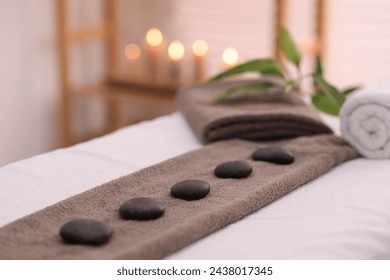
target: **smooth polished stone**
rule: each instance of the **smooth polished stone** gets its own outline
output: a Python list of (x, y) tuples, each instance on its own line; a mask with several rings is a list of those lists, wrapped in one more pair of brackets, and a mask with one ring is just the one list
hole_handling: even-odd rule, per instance
[(210, 191), (210, 186), (208, 182), (201, 180), (185, 180), (187, 181), (182, 181), (174, 185), (171, 189), (171, 195), (176, 198), (187, 200), (198, 200), (203, 198), (207, 196)]
[(129, 200), (123, 203), (119, 209), (119, 213), (122, 218), (128, 220), (151, 220), (156, 219), (160, 217), (164, 214), (165, 210), (164, 205), (160, 202), (154, 199), (146, 197), (138, 197)]
[(72, 244), (79, 244), (100, 245), (106, 243), (112, 235), (113, 231), (108, 225), (99, 221), (90, 219), (76, 219), (68, 222), (63, 225), (60, 230), (60, 235), (64, 242)]
[(264, 148), (261, 148), (256, 150), (252, 155), (253, 160), (260, 161), (264, 161), (273, 163), (278, 164), (291, 164), (293, 163), (295, 159), (293, 154), (289, 151), (285, 149), (278, 147), (268, 147)]
[(248, 177), (251, 173), (253, 169), (251, 165), (251, 164), (246, 161), (229, 161), (231, 162), (226, 162), (219, 165), (215, 168), (214, 173), (217, 177), (222, 178), (230, 178), (239, 179)]

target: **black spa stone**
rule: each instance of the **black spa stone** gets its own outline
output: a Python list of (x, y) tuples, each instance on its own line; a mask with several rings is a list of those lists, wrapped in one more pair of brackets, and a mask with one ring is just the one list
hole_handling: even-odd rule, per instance
[(292, 164), (294, 161), (294, 156), (290, 151), (283, 149), (279, 147), (267, 147), (265, 148), (261, 148), (256, 150), (252, 155), (253, 160), (260, 161), (264, 161), (273, 163), (278, 164)]
[(231, 162), (226, 162), (219, 165), (215, 168), (214, 172), (215, 176), (219, 177), (220, 178), (230, 178), (239, 179), (248, 177), (251, 173), (253, 168), (252, 168), (251, 164), (246, 161), (229, 161)]
[(210, 186), (208, 182), (201, 180), (186, 180), (178, 183), (174, 185), (171, 189), (171, 194), (173, 197), (185, 200), (198, 200), (203, 198), (207, 196), (210, 190)]
[(129, 200), (123, 203), (119, 209), (119, 213), (122, 218), (128, 220), (151, 220), (156, 219), (160, 217), (164, 214), (165, 210), (164, 205), (160, 202), (154, 199), (146, 197), (138, 197)]
[(71, 244), (101, 245), (107, 242), (111, 236), (113, 232), (111, 227), (102, 222), (90, 219), (76, 219), (67, 222), (61, 227), (60, 231), (60, 235), (64, 242)]

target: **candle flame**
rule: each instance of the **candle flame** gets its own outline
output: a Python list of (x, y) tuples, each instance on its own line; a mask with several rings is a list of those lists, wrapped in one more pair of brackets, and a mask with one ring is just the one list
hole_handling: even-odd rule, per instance
[(206, 55), (208, 51), (208, 44), (203, 40), (197, 40), (193, 43), (192, 48), (193, 54), (200, 57)]
[(161, 45), (163, 41), (163, 37), (162, 33), (159, 29), (155, 28), (150, 28), (152, 29), (149, 29), (146, 35), (146, 39), (147, 43), (153, 47), (157, 47)]
[(125, 48), (125, 55), (127, 59), (131, 60), (135, 60), (140, 57), (141, 52), (140, 47), (136, 44), (128, 44)]
[(237, 50), (233, 48), (228, 48), (224, 50), (223, 55), (223, 59), (224, 63), (230, 66), (231, 66), (235, 65), (238, 61), (239, 58)]
[(183, 58), (184, 56), (184, 52), (185, 52), (183, 44), (179, 41), (172, 41), (169, 45), (168, 50), (168, 54), (171, 59), (175, 61), (177, 61)]

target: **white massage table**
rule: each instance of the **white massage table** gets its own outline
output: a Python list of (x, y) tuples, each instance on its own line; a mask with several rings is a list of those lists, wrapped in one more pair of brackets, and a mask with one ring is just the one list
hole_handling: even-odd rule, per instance
[[(390, 259), (390, 160), (370, 160), (361, 158), (345, 163), (244, 219), (206, 237), (169, 256), (168, 259)], [(130, 126), (103, 137), (65, 149), (58, 150), (14, 163), (0, 169), (0, 227), (12, 221), (103, 183), (197, 148), (201, 146), (179, 112), (168, 116), (158, 118), (152, 121)], [(337, 126), (337, 120), (331, 119), (331, 126)]]

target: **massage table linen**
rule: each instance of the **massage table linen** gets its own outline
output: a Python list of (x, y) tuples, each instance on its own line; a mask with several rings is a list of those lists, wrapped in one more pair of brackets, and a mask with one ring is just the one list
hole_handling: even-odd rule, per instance
[[(364, 159), (358, 159), (343, 164), (257, 212), (169, 256), (170, 259), (311, 259), (364, 259), (379, 258), (390, 259), (390, 165), (388, 161), (379, 161)], [(0, 168), (0, 226), (103, 183), (167, 159), (201, 147), (180, 113), (175, 114), (125, 128), (106, 136), (79, 145), (38, 156)]]

